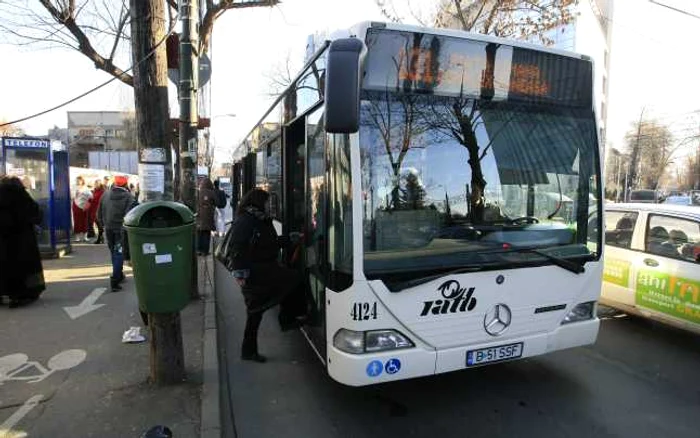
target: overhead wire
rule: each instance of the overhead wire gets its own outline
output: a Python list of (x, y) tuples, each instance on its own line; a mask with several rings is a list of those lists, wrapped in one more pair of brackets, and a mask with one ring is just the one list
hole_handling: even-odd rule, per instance
[[(0, 123), (0, 127), (8, 126), (38, 117), (39, 117), (68, 105), (86, 96), (91, 94), (100, 89), (119, 79), (116, 75), (105, 82), (79, 95), (50, 108), (37, 113), (7, 122)], [(166, 34), (152, 49), (144, 58), (133, 64), (127, 69), (122, 72), (126, 74), (142, 63), (149, 59), (174, 31), (180, 17), (179, 9), (175, 18), (172, 22), (173, 24)]]

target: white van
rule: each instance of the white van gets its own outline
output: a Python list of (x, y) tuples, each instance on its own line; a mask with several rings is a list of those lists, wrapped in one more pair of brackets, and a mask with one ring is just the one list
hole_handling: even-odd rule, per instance
[(659, 204), (606, 204), (604, 273), (601, 303), (620, 310), (646, 317), (688, 330), (700, 333), (700, 207)]

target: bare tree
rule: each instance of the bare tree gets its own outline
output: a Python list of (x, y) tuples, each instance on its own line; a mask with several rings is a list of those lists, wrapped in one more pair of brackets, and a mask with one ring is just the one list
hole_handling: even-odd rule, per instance
[(4, 119), (0, 119), (0, 137), (10, 137), (23, 136), (25, 133), (21, 128), (16, 125), (12, 124), (6, 125), (7, 121)]
[[(133, 86), (133, 78), (126, 68), (117, 66), (117, 59), (121, 56), (128, 60), (129, 46), (123, 47), (124, 42), (130, 40), (130, 19), (129, 2), (125, 0), (40, 0), (36, 3), (28, 0), (7, 0), (0, 2), (0, 38), (18, 45), (58, 46), (76, 50), (92, 61), (96, 69), (102, 70), (128, 85)], [(257, 7), (269, 7), (278, 5), (280, 0), (264, 0), (237, 2), (230, 0), (206, 0), (207, 10), (199, 26), (200, 42), (199, 53), (206, 53), (215, 22), (227, 10)], [(176, 17), (177, 7), (177, 0), (167, 0), (171, 28)]]
[[(435, 12), (426, 17), (416, 13), (409, 2), (409, 9), (412, 16), (423, 24), (430, 23), (433, 27), (452, 28), (509, 38), (523, 38), (534, 39), (548, 45), (553, 43), (552, 39), (547, 36), (548, 32), (571, 22), (574, 18), (574, 6), (578, 5), (578, 0), (435, 0)], [(392, 0), (375, 0), (384, 15), (391, 21), (402, 21), (403, 17), (397, 12)]]
[(655, 120), (645, 120), (641, 117), (632, 127), (626, 136), (627, 145), (632, 157), (630, 163), (630, 185), (635, 188), (658, 189), (662, 178), (673, 160), (674, 153), (683, 145), (679, 142), (675, 142), (672, 134), (667, 126)]

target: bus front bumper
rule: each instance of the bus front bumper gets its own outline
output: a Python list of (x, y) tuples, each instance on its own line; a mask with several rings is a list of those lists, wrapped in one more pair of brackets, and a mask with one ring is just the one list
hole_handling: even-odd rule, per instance
[[(565, 349), (593, 344), (597, 337), (600, 321), (596, 318), (592, 320), (563, 325), (551, 332), (534, 334), (520, 337), (494, 338), (494, 342), (468, 345), (438, 350), (418, 347), (372, 354), (352, 355), (339, 350), (332, 345), (328, 345), (328, 371), (331, 377), (340, 383), (351, 386), (362, 386), (437, 374), (471, 368), (467, 364), (467, 355), (469, 351), (522, 343), (522, 354), (518, 359), (537, 356)], [(494, 363), (487, 363), (479, 366), (486, 366)]]

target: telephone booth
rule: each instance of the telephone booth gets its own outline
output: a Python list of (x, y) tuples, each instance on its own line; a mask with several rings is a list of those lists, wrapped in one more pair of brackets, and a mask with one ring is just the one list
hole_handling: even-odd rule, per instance
[(68, 153), (60, 141), (26, 137), (2, 138), (0, 146), (0, 173), (15, 176), (21, 179), (31, 196), (39, 205), (43, 214), (42, 222), (37, 229), (37, 238), (40, 251), (44, 257), (55, 257), (70, 252), (71, 208)]

